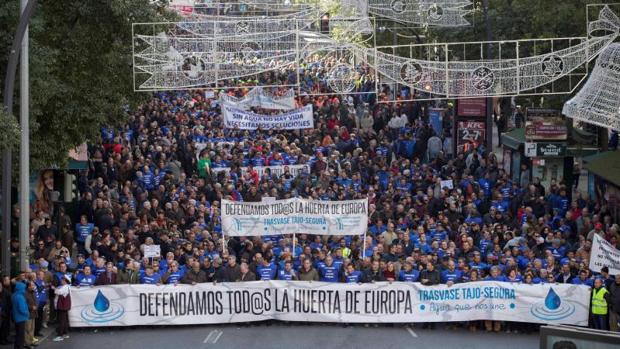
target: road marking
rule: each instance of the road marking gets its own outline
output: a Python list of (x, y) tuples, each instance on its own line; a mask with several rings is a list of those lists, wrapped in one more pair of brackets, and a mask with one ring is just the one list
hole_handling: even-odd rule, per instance
[(223, 334), (223, 331), (219, 330), (212, 330), (204, 340), (203, 342), (204, 344), (208, 343), (212, 343), (215, 344)]
[(212, 336), (217, 330), (212, 330), (209, 334), (204, 340), (203, 343), (207, 343), (210, 339)]
[(412, 337), (417, 338), (418, 338), (418, 336), (413, 330), (411, 327), (406, 327), (407, 330)]
[(214, 338), (213, 343), (213, 344), (217, 343), (217, 342), (222, 335), (223, 333), (223, 331), (219, 331), (219, 334)]

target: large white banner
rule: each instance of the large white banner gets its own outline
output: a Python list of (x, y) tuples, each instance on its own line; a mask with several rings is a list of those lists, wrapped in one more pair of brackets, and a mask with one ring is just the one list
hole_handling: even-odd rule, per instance
[(313, 108), (311, 104), (305, 106), (285, 113), (273, 115), (268, 115), (258, 114), (240, 109), (228, 103), (222, 103), (222, 112), (224, 120), (224, 127), (230, 129), (254, 130), (259, 128), (264, 130), (275, 129), (293, 130), (302, 129), (314, 128), (313, 112)]
[(595, 272), (600, 272), (603, 267), (608, 267), (610, 275), (620, 275), (620, 250), (617, 249), (612, 245), (597, 234), (594, 235), (589, 265), (589, 269)]
[(322, 235), (361, 235), (366, 233), (368, 221), (368, 206), (367, 199), (343, 201), (322, 201), (296, 198), (283, 200), (278, 200), (268, 203), (260, 202), (238, 202), (226, 200), (222, 200), (222, 228), (225, 235), (234, 236), (258, 236), (300, 233)]
[(220, 94), (220, 101), (236, 106), (237, 108), (246, 110), (252, 107), (256, 107), (264, 109), (284, 110), (288, 111), (296, 108), (295, 97), (295, 91), (292, 89), (287, 90), (285, 94), (278, 96), (272, 94), (265, 91), (265, 89), (261, 87), (256, 87), (241, 98), (234, 97), (223, 93)]
[(353, 323), (397, 323), (490, 320), (587, 326), (590, 291), (588, 286), (565, 284), (547, 284), (531, 285), (488, 281), (457, 284), (450, 287), (443, 285), (429, 287), (414, 283), (397, 282), (393, 283), (382, 282), (366, 284), (351, 284), (295, 281), (257, 281), (253, 282), (186, 285), (119, 285), (90, 288), (72, 288), (72, 308), (69, 314), (71, 327), (109, 326), (166, 325), (230, 323), (269, 320)]
[[(310, 173), (310, 166), (306, 164), (299, 165), (289, 165), (267, 166), (256, 166), (252, 168), (258, 173), (259, 177), (263, 176), (267, 169), (270, 170), (271, 174), (275, 176), (280, 176), (286, 172), (287, 168), (291, 175), (296, 176), (300, 174), (305, 171), (305, 173)], [(220, 168), (212, 168), (212, 172), (218, 173), (219, 172), (230, 172), (231, 168), (227, 167)], [(241, 167), (240, 169), (242, 174), (247, 172), (248, 167)]]

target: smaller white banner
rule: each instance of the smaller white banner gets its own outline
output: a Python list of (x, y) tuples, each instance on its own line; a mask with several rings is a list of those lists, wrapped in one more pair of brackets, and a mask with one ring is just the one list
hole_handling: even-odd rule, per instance
[(295, 91), (292, 89), (287, 90), (283, 95), (274, 95), (265, 90), (261, 87), (256, 87), (243, 97), (241, 98), (230, 96), (224, 93), (220, 93), (220, 99), (222, 102), (231, 104), (240, 109), (246, 110), (252, 107), (256, 107), (264, 109), (283, 110), (291, 110), (296, 108), (295, 97)]
[(365, 233), (367, 229), (368, 219), (367, 199), (344, 201), (323, 201), (294, 198), (266, 203), (258, 202), (236, 202), (222, 199), (222, 229), (225, 234), (231, 236), (258, 236), (302, 233), (320, 235), (360, 235)]
[(620, 275), (620, 250), (616, 249), (612, 245), (597, 234), (594, 234), (594, 237), (592, 247), (592, 252), (590, 258), (589, 269), (595, 272), (600, 272), (603, 267), (608, 267), (610, 275)]
[(313, 111), (312, 105), (307, 105), (301, 108), (284, 113), (275, 115), (268, 115), (258, 114), (240, 109), (228, 103), (222, 103), (222, 112), (224, 120), (224, 127), (228, 129), (235, 129), (250, 130), (261, 129), (266, 130), (273, 129), (288, 130), (309, 129), (314, 128)]
[[(300, 165), (289, 165), (267, 166), (256, 166), (252, 168), (257, 172), (259, 177), (262, 177), (266, 170), (269, 170), (273, 176), (280, 176), (284, 174), (287, 169), (292, 176), (296, 176), (303, 172), (308, 173), (310, 172), (310, 166), (306, 164)], [(212, 172), (216, 173), (223, 172), (229, 173), (232, 168), (226, 167), (219, 168), (213, 168)], [(240, 169), (242, 174), (247, 172), (248, 167), (241, 167)]]

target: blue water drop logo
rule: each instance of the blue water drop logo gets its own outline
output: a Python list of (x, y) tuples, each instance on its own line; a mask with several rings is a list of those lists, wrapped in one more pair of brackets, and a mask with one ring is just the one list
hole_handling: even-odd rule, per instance
[(109, 301), (103, 294), (100, 290), (99, 290), (94, 302), (94, 307), (97, 311), (102, 313), (108, 310), (110, 306), (110, 302)]
[(549, 309), (551, 310), (555, 310), (559, 308), (561, 304), (561, 300), (560, 298), (553, 289), (551, 287), (545, 299), (545, 306)]

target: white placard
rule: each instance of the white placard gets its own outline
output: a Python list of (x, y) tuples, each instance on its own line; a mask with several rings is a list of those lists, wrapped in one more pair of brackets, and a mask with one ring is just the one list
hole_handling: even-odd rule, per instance
[(453, 180), (441, 180), (440, 184), (442, 189), (447, 187), (449, 190), (453, 189)]
[(161, 252), (160, 245), (144, 245), (144, 256), (148, 258), (160, 257), (161, 256)]

